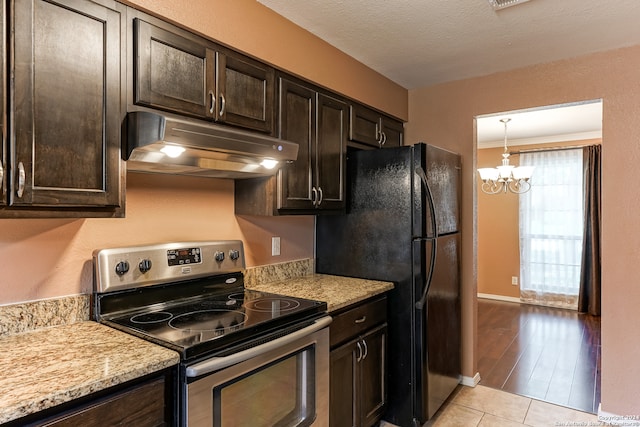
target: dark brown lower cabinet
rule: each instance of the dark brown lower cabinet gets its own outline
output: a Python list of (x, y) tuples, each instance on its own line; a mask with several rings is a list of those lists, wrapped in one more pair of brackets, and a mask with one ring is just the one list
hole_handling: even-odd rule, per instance
[(146, 427), (169, 426), (174, 425), (175, 410), (172, 393), (172, 374), (170, 370), (163, 374), (157, 374), (141, 381), (136, 381), (93, 396), (88, 396), (80, 402), (73, 401), (61, 408), (53, 408), (21, 419), (8, 425), (60, 427), (98, 427), (127, 426)]
[[(354, 335), (347, 341), (332, 347), (330, 355), (330, 427), (370, 427), (380, 421), (386, 407), (387, 397), (385, 378), (386, 373), (387, 347), (386, 299), (381, 299), (360, 305), (335, 316), (331, 327), (332, 343), (334, 342), (333, 336), (344, 337), (345, 326), (352, 322)], [(368, 327), (364, 332), (362, 327)], [(381, 307), (385, 312), (380, 312)]]

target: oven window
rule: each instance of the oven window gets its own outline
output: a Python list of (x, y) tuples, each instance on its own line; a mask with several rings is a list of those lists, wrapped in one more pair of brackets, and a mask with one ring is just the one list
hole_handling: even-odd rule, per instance
[(214, 426), (219, 427), (235, 426), (272, 427), (309, 426), (315, 418), (315, 350), (313, 345), (288, 355), (272, 363), (257, 368), (240, 377), (214, 387)]

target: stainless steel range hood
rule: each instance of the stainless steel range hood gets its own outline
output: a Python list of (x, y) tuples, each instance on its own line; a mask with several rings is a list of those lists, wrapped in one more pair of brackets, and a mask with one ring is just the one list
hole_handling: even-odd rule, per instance
[(163, 173), (224, 178), (244, 178), (274, 175), (284, 162), (296, 160), (298, 152), (298, 144), (256, 133), (252, 133), (171, 115), (142, 111), (136, 111), (127, 113), (126, 138), (124, 153), (128, 171)]

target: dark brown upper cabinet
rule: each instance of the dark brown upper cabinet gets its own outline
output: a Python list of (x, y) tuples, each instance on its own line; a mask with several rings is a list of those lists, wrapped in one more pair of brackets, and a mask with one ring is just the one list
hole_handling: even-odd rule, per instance
[(6, 173), (8, 160), (7, 156), (6, 137), (6, 117), (5, 113), (6, 97), (6, 58), (6, 41), (5, 37), (6, 33), (6, 4), (4, 0), (0, 0), (0, 209), (6, 205)]
[(124, 6), (109, 0), (97, 2), (70, 0), (47, 1), (43, 0), (11, 1), (9, 21), (9, 65), (11, 80), (7, 86), (9, 90), (6, 142), (10, 157), (5, 173), (7, 208), (0, 210), (0, 216), (122, 216), (123, 211), (116, 211), (123, 203), (124, 194), (120, 155), (120, 125), (124, 110), (122, 106), (124, 77), (123, 52)]
[(133, 22), (134, 36), (134, 103), (202, 118), (214, 119), (215, 113), (215, 51), (207, 46), (206, 41), (182, 32), (178, 33), (177, 29), (173, 31), (153, 25), (137, 18)]
[(152, 18), (135, 18), (133, 22), (134, 42), (134, 81), (133, 104), (141, 105), (271, 134), (274, 130), (275, 86), (275, 72), (272, 67), (215, 44), (208, 40), (154, 19), (152, 23), (146, 21)]
[(346, 205), (345, 193), (346, 155), (348, 123), (348, 107), (346, 103), (332, 96), (318, 93), (317, 98), (317, 126), (315, 152), (315, 181), (318, 194), (315, 200), (317, 209), (330, 210), (344, 209)]
[(383, 147), (395, 147), (404, 145), (404, 130), (403, 123), (400, 121), (388, 118), (383, 116), (381, 123), (381, 128), (384, 142)]
[(296, 161), (283, 165), (276, 177), (241, 180), (236, 181), (236, 214), (243, 215), (305, 214), (341, 210), (345, 208), (345, 179), (348, 109), (346, 102), (313, 86), (294, 78), (284, 76), (279, 79), (279, 137), (299, 144), (298, 157)]
[(217, 88), (216, 119), (226, 124), (233, 125), (273, 135), (275, 127), (275, 70), (266, 65), (234, 52), (228, 51), (224, 52), (217, 52)]
[(366, 146), (383, 148), (388, 147), (395, 147), (403, 145), (403, 123), (359, 104), (352, 104), (350, 107), (350, 116), (349, 133), (350, 145), (360, 148), (359, 144), (363, 144)]

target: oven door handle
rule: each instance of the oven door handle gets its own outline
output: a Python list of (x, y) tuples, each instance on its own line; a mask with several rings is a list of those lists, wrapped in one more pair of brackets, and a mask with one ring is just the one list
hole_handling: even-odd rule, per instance
[(327, 327), (332, 321), (331, 316), (326, 316), (317, 320), (311, 325), (294, 332), (255, 347), (232, 354), (228, 356), (218, 357), (213, 357), (201, 362), (191, 365), (186, 368), (186, 377), (190, 378), (194, 378), (244, 361), (258, 356), (262, 354), (288, 344), (322, 329)]

